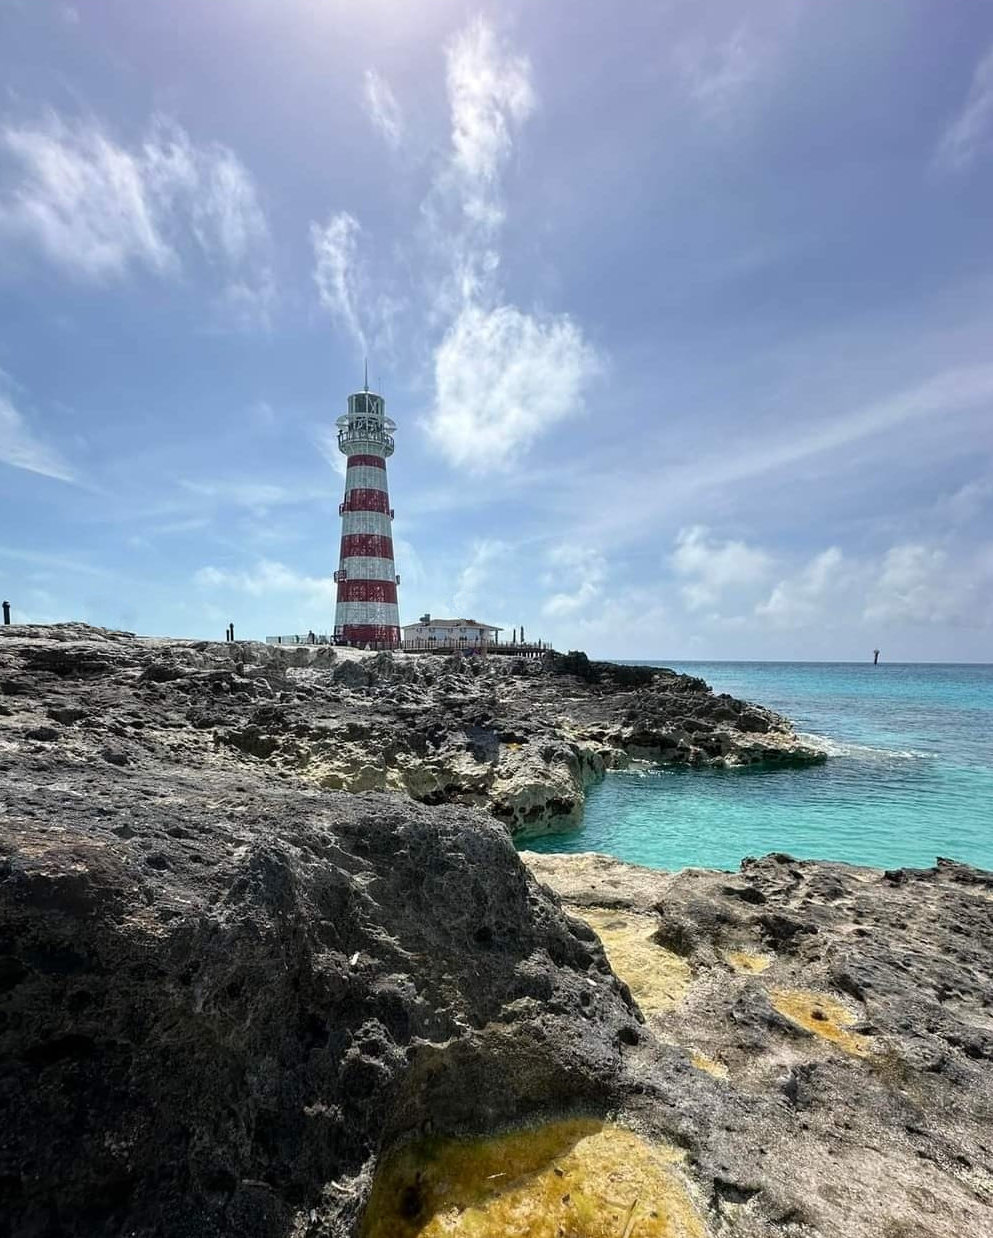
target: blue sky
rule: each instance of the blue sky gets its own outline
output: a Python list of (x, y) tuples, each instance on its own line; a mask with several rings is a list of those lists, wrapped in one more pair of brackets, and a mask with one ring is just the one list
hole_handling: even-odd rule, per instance
[(260, 636), (332, 625), (342, 465), (329, 434), (369, 355), (371, 377), (399, 426), (390, 474), (403, 622), (423, 613), (471, 615), (601, 655), (668, 658), (865, 658), (877, 644), (888, 659), (990, 660), (993, 625), (993, 7), (981, 0), (798, 0), (595, 3), (578, 0), (406, 3), (402, 0), (0, 1), (0, 591), (22, 621), (74, 618), (156, 634)]

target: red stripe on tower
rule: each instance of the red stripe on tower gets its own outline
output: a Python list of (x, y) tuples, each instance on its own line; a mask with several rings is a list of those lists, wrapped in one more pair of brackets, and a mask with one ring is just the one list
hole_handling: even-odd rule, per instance
[(397, 588), (395, 580), (354, 579), (350, 576), (339, 583), (337, 598), (338, 602), (380, 602), (397, 604)]
[(384, 625), (345, 624), (348, 634), (347, 639), (356, 644), (385, 645), (392, 647), (396, 646), (400, 640), (400, 635), (398, 626)]
[(384, 514), (390, 514), (388, 491), (365, 488), (355, 488), (346, 492), (343, 511), (366, 512), (376, 512)]
[(371, 557), (394, 560), (393, 542), (391, 537), (368, 533), (355, 533), (344, 535), (341, 540), (341, 560), (354, 557)]
[(346, 490), (340, 510), (342, 521), (335, 626), (336, 637), (349, 643), (394, 646), (400, 643), (400, 633), (393, 539), (388, 535), (389, 522), (375, 523), (380, 517), (392, 517), (388, 490), (386, 461), (394, 452), (393, 422), (386, 418), (384, 398), (366, 389), (348, 396), (348, 412), (337, 420), (339, 449), (347, 458)]

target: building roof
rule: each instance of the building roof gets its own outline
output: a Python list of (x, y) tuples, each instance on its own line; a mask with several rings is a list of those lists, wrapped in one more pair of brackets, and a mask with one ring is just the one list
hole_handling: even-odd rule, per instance
[(403, 630), (421, 627), (452, 628), (471, 627), (499, 631), (504, 629), (472, 619), (431, 619), (425, 623), (423, 620), (411, 624), (403, 625)]

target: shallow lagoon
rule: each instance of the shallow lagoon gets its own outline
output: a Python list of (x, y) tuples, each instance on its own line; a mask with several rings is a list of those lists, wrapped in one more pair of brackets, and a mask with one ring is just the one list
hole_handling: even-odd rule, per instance
[(993, 869), (993, 665), (766, 663), (687, 663), (658, 663), (703, 678), (716, 689), (772, 707), (792, 718), (799, 732), (818, 737), (832, 755), (825, 765), (799, 770), (698, 771), (673, 769), (614, 773), (589, 792), (582, 829), (527, 841), (528, 849), (549, 852), (599, 850), (632, 862), (667, 869), (696, 866), (736, 869), (743, 856), (783, 850), (800, 857), (833, 859), (878, 866), (929, 866), (939, 854)]

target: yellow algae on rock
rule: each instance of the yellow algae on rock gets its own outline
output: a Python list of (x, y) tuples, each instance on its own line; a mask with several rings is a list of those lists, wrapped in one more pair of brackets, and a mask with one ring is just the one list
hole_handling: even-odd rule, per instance
[(770, 993), (770, 1000), (778, 1012), (816, 1035), (833, 1043), (846, 1052), (859, 1056), (866, 1056), (871, 1046), (870, 1039), (849, 1029), (857, 1022), (856, 1016), (842, 1003), (829, 995), (812, 991), (773, 989)]
[(691, 980), (691, 971), (685, 959), (657, 944), (652, 938), (659, 925), (655, 917), (625, 911), (573, 906), (569, 908), (570, 913), (586, 921), (600, 938), (611, 966), (618, 977), (627, 984), (643, 1012), (648, 1013), (671, 1009), (682, 1000)]
[(691, 1064), (696, 1068), (704, 1071), (718, 1078), (726, 1079), (729, 1074), (728, 1068), (723, 1064), (698, 1051), (691, 1051)]
[(436, 1139), (406, 1146), (385, 1164), (373, 1185), (362, 1228), (362, 1238), (520, 1238), (707, 1238), (708, 1232), (676, 1167), (683, 1155), (671, 1145), (651, 1145), (624, 1128), (580, 1118), (470, 1141)]
[(773, 957), (769, 955), (741, 950), (728, 950), (723, 952), (724, 959), (736, 971), (748, 974), (758, 974), (767, 970), (772, 965)]

